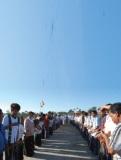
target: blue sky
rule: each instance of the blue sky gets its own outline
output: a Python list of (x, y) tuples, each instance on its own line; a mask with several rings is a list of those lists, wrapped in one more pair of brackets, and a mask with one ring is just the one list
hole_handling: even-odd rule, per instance
[(5, 111), (9, 108), (10, 103), (15, 102), (21, 103), (22, 111), (28, 110), (32, 110), (36, 112), (40, 111), (40, 103), (42, 99), (45, 101), (45, 107), (41, 109), (41, 111), (47, 112), (48, 110), (61, 111), (67, 111), (71, 108), (79, 107), (83, 109), (86, 109), (92, 106), (99, 106), (106, 103), (121, 101), (121, 69), (120, 65), (121, 53), (121, 0), (100, 0), (102, 1), (94, 0), (25, 0), (12, 0), (10, 1), (0, 1), (0, 82), (0, 101), (2, 109)]

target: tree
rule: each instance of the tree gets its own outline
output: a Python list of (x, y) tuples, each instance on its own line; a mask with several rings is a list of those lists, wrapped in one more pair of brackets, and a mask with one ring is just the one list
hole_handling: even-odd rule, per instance
[(92, 107), (87, 111), (97, 110), (97, 108), (98, 107), (94, 106)]
[(10, 111), (8, 110), (5, 111), (7, 112), (5, 113), (10, 114)]
[(71, 109), (67, 112), (69, 113), (73, 113), (75, 112)]

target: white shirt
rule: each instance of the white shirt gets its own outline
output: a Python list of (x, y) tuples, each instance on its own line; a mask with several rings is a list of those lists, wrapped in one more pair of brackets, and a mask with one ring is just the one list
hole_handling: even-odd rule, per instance
[(52, 127), (53, 125), (53, 119), (51, 120), (49, 120), (49, 127)]
[(92, 119), (92, 128), (95, 129), (99, 126), (99, 120), (98, 116), (94, 117)]
[[(16, 118), (12, 118), (14, 117), (10, 116), (11, 120), (11, 124), (18, 124), (18, 125), (12, 126), (11, 134), (11, 138), (10, 143), (15, 143), (17, 141), (18, 137), (19, 131), (18, 117)], [(9, 124), (9, 119), (8, 115), (5, 115), (3, 119), (2, 124), (5, 126), (3, 127), (8, 127), (8, 126)], [(8, 141), (9, 131), (9, 129), (7, 129), (9, 128), (5, 129), (5, 136), (7, 141)]]
[(111, 136), (116, 127), (116, 124), (114, 123), (109, 115), (106, 116), (106, 121), (104, 125), (104, 131), (107, 135), (110, 131), (111, 134)]
[(42, 130), (44, 126), (44, 123), (45, 122), (41, 121), (40, 120), (39, 125), (41, 128)]
[(20, 124), (19, 125), (19, 133), (18, 140), (21, 139), (23, 139), (24, 133), (24, 125)]

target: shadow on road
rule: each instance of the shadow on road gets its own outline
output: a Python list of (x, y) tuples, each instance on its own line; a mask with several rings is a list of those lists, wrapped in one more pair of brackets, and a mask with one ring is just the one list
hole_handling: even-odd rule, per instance
[(43, 160), (96, 160), (97, 158), (90, 152), (88, 148), (87, 143), (81, 136), (78, 130), (76, 130), (73, 126), (69, 125), (64, 125), (66, 126), (61, 126), (54, 134), (54, 135), (45, 141), (44, 142), (42, 145), (42, 147), (36, 148), (34, 157), (30, 158), (31, 159), (25, 158), (25, 160), (38, 160), (36, 159)]

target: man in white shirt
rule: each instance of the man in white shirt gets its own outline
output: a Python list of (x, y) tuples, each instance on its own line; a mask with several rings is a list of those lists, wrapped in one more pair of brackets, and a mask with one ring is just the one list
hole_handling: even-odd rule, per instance
[(20, 105), (16, 103), (12, 103), (11, 106), (11, 113), (4, 116), (2, 123), (5, 129), (5, 134), (7, 142), (7, 145), (5, 151), (5, 159), (8, 160), (14, 160), (12, 159), (18, 160), (17, 156), (18, 156), (16, 152), (16, 147), (17, 143), (16, 143), (18, 139), (19, 133), (19, 119), (17, 115), (20, 109)]
[(98, 141), (96, 137), (95, 138), (98, 129), (99, 127), (99, 118), (96, 110), (95, 110), (91, 112), (92, 118), (92, 126), (90, 130), (90, 141), (89, 146), (92, 152), (95, 152), (93, 153), (98, 154)]
[(103, 133), (101, 133), (101, 134), (104, 139), (104, 141), (106, 145), (108, 152), (109, 153), (113, 156), (113, 160), (121, 160), (121, 103), (115, 103), (111, 105), (110, 110), (110, 116), (112, 120), (116, 125), (116, 127), (111, 136), (110, 139)]

